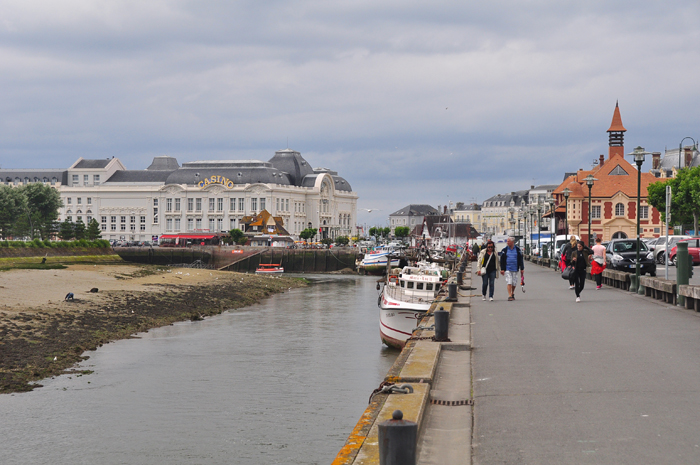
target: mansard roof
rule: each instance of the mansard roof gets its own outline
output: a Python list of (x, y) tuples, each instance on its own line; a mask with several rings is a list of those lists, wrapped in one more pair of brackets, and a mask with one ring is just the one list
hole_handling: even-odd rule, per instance
[(76, 169), (101, 169), (106, 167), (110, 163), (111, 159), (107, 158), (108, 159), (81, 159), (71, 168)]
[(423, 216), (436, 214), (439, 212), (435, 208), (430, 205), (422, 204), (410, 204), (400, 209), (388, 216)]

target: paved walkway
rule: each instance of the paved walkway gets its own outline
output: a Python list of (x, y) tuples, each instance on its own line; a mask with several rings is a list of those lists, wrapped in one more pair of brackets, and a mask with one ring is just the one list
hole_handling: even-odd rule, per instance
[[(518, 288), (515, 302), (508, 302), (503, 277), (496, 281), (496, 301), (484, 303), (479, 296), (472, 298), (472, 366), (474, 398), (473, 464), (594, 464), (700, 463), (700, 314), (611, 288), (596, 290), (593, 281), (587, 281), (581, 303), (575, 303), (575, 295), (558, 273), (526, 262), (526, 294)], [(480, 278), (473, 274), (472, 284), (480, 294)]]

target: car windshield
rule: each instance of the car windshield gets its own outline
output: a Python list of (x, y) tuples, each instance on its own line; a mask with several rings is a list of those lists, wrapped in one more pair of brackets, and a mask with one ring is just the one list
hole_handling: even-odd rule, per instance
[[(632, 252), (637, 252), (636, 244), (636, 240), (631, 240), (629, 241), (618, 241), (613, 244), (613, 251), (617, 253)], [(645, 243), (640, 241), (640, 251), (648, 251), (647, 247)]]

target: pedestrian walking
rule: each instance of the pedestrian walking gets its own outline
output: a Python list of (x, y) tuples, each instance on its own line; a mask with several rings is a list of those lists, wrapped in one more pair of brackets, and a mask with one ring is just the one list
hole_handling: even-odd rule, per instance
[(495, 250), (495, 244), (489, 240), (486, 245), (486, 246), (479, 254), (477, 261), (477, 275), (482, 276), (482, 300), (486, 300), (487, 289), (489, 294), (489, 301), (493, 301), (495, 281), (497, 279), (500, 268), (500, 261)]
[(576, 302), (581, 302), (580, 295), (585, 285), (587, 269), (593, 251), (584, 244), (583, 241), (577, 241), (577, 248), (572, 253), (571, 258), (572, 266), (575, 268), (573, 273), (575, 284)]
[[(572, 254), (576, 251), (577, 247), (577, 236), (572, 236), (569, 243), (566, 244), (562, 252), (562, 259), (564, 260), (566, 267), (573, 266), (572, 259)], [(572, 273), (570, 280), (569, 278), (570, 289), (575, 289), (575, 279)]]
[(479, 246), (478, 243), (474, 242), (472, 246), (472, 253), (474, 256), (478, 256), (479, 255), (481, 251)]
[(593, 254), (593, 258), (591, 264), (591, 274), (595, 277), (596, 285), (596, 289), (598, 290), (602, 288), (602, 273), (606, 266), (606, 248), (602, 244), (602, 239), (599, 235), (596, 239), (596, 244), (592, 248)]
[(513, 236), (507, 239), (507, 245), (501, 252), (500, 260), (501, 274), (505, 276), (508, 294), (508, 301), (512, 301), (515, 300), (514, 292), (518, 284), (518, 272), (519, 270), (522, 277), (524, 270), (524, 264), (523, 255), (519, 247), (515, 244)]

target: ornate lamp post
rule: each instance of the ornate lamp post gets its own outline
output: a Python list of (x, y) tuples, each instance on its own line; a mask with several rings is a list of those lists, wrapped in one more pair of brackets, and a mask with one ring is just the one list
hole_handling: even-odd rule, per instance
[(568, 234), (568, 199), (571, 193), (571, 190), (567, 188), (566, 187), (563, 191), (563, 195), (565, 199), (565, 233), (567, 242), (569, 241)]
[(630, 286), (630, 292), (638, 292), (639, 287), (640, 269), (640, 216), (641, 194), (641, 167), (645, 159), (645, 155), (650, 154), (639, 145), (633, 152), (627, 155), (634, 156), (634, 160), (637, 166), (638, 170), (637, 208), (637, 213), (636, 211), (637, 221), (636, 227), (637, 229), (636, 234), (637, 238), (636, 245), (636, 269), (635, 273), (636, 277), (636, 281), (635, 286)]
[(538, 250), (539, 256), (542, 256), (541, 243), (541, 219), (542, 205), (539, 201), (539, 199), (536, 207), (538, 219)]
[(591, 236), (591, 214), (592, 210), (591, 203), (591, 193), (594, 182), (598, 180), (591, 175), (593, 174), (589, 174), (585, 179), (585, 181), (588, 187), (589, 192), (588, 205), (588, 231), (589, 247), (593, 247), (593, 242)]

